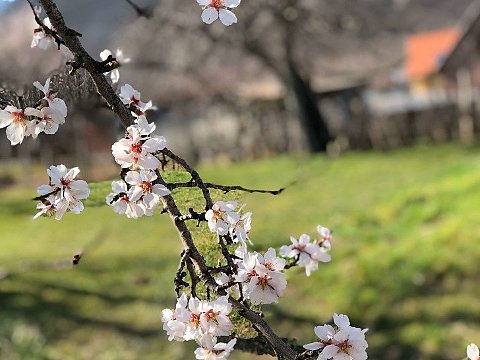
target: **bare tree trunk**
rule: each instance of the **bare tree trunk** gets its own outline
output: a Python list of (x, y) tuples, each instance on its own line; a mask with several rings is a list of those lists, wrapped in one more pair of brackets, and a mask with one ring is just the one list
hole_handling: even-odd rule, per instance
[(327, 126), (319, 110), (315, 95), (308, 82), (301, 77), (296, 67), (291, 60), (288, 63), (288, 77), (286, 81), (287, 91), (294, 96), (298, 114), (304, 130), (305, 136), (308, 142), (308, 147), (311, 152), (325, 152), (327, 148), (327, 144), (332, 140)]

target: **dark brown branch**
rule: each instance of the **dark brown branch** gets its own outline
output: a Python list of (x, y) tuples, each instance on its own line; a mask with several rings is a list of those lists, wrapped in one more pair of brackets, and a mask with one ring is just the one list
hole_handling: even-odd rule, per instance
[(63, 18), (55, 3), (51, 0), (40, 0), (41, 3), (55, 30), (64, 42), (66, 47), (72, 52), (77, 63), (82, 65), (81, 67), (85, 68), (90, 75), (96, 87), (99, 94), (104, 98), (108, 105), (119, 117), (125, 128), (133, 124), (133, 118), (130, 112), (122, 102), (103, 74), (103, 68), (100, 62), (93, 59), (84, 48), (78, 38), (78, 33), (67, 27)]
[(193, 297), (197, 297), (196, 290), (197, 286), (200, 282), (201, 280), (197, 274), (193, 263), (191, 259), (189, 258), (188, 258), (186, 263), (188, 272), (189, 272), (190, 277), (191, 281), (191, 294)]
[(191, 167), (185, 160), (172, 152), (167, 148), (165, 148), (159, 152), (171, 158), (175, 162), (181, 166), (191, 175), (192, 179), (201, 190), (205, 199), (206, 205), (205, 210), (211, 209), (213, 205), (213, 202), (210, 194), (208, 188), (204, 185), (203, 181), (196, 170)]
[[(285, 187), (275, 190), (252, 189), (237, 185), (227, 186), (229, 185), (222, 185), (206, 182), (202, 184), (208, 188), (212, 189), (221, 190), (226, 194), (232, 191), (239, 191), (251, 193), (264, 193), (268, 194), (277, 195), (283, 192), (287, 187)], [(197, 187), (197, 185), (193, 180), (188, 182), (176, 183), (168, 183), (167, 186), (169, 190), (180, 188), (190, 188)]]
[(188, 287), (189, 285), (184, 279), (186, 275), (186, 271), (185, 273), (184, 270), (189, 254), (188, 250), (183, 250), (181, 254), (181, 258), (176, 274), (174, 278), (175, 291), (177, 295), (177, 299), (180, 295), (182, 287)]

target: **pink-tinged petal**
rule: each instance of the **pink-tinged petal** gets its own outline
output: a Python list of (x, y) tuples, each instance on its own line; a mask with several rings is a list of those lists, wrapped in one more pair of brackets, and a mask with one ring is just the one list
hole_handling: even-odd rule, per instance
[(214, 21), (218, 19), (219, 15), (218, 11), (214, 8), (210, 7), (202, 11), (201, 18), (204, 23), (209, 24), (213, 23)]
[(225, 9), (219, 9), (219, 16), (220, 20), (224, 25), (229, 26), (235, 23), (237, 23), (237, 18), (234, 13), (229, 10)]
[(14, 118), (9, 112), (2, 110), (0, 110), (0, 128), (3, 128), (11, 124)]
[(154, 156), (150, 154), (148, 154), (144, 157), (140, 157), (138, 161), (138, 165), (144, 169), (154, 170), (158, 168), (160, 165), (160, 161)]
[(226, 7), (233, 8), (239, 6), (241, 2), (241, 0), (224, 0), (224, 3)]
[(303, 349), (304, 348), (308, 350), (316, 350), (321, 349), (323, 345), (321, 343), (317, 342), (312, 342), (314, 343), (311, 343), (303, 345)]
[(14, 145), (21, 144), (23, 141), (25, 133), (25, 129), (23, 125), (22, 124), (12, 123), (7, 127), (6, 132), (7, 137), (10, 141), (11, 145)]
[(333, 345), (328, 345), (322, 350), (321, 354), (324, 358), (329, 359), (338, 354), (339, 350), (339, 349), (337, 346)]
[(211, 1), (209, 0), (197, 0), (197, 3), (201, 6), (205, 6), (210, 5)]

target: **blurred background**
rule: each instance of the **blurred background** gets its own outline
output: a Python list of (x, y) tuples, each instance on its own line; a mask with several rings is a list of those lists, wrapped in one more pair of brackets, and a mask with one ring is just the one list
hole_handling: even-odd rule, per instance
[[(278, 305), (265, 307), (266, 316), (281, 336), (297, 338), (299, 343), (314, 341), (313, 326), (329, 321), (334, 311), (349, 314), (355, 326), (368, 327), (369, 359), (462, 359), (467, 344), (480, 340), (479, 263), (480, 154), (478, 150), (480, 85), (480, 0), (335, 0), (244, 0), (235, 11), (239, 23), (227, 28), (218, 22), (208, 26), (200, 22), (201, 9), (194, 0), (56, 1), (68, 25), (82, 34), (81, 42), (95, 59), (103, 49), (120, 49), (133, 60), (120, 68), (120, 84), (129, 83), (159, 108), (148, 116), (173, 151), (195, 164), (208, 181), (274, 189), (295, 181), (281, 196), (232, 194), (254, 212), (252, 236), (257, 250), (289, 243), (289, 235), (313, 234), (317, 223), (334, 228), (333, 260), (307, 280), (300, 270), (289, 273), (287, 293)], [(193, 346), (168, 342), (161, 328), (160, 311), (174, 305), (173, 276), (181, 248), (169, 219), (159, 216), (128, 221), (102, 205), (110, 185), (105, 181), (119, 176), (111, 154), (111, 144), (122, 135), (123, 129), (94, 93), (74, 102), (68, 94), (58, 94), (66, 98), (70, 113), (56, 135), (29, 139), (12, 148), (2, 129), (0, 138), (0, 359), (193, 359)], [(0, 87), (21, 95), (54, 73), (63, 72), (68, 51), (29, 49), (36, 22), (26, 1), (0, 1)], [(48, 180), (44, 168), (59, 163), (81, 166), (80, 178), (100, 183), (92, 185), (92, 195), (82, 216), (67, 215), (61, 222), (43, 218), (33, 222), (35, 188)], [(71, 257), (81, 249), (86, 254), (77, 267), (71, 267)], [(231, 359), (253, 359), (252, 355), (235, 352)]]

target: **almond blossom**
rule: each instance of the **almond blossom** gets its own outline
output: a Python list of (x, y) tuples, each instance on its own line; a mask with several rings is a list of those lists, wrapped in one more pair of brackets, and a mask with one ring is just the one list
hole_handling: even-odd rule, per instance
[[(34, 29), (34, 32), (31, 44), (31, 48), (36, 47), (38, 47), (43, 50), (46, 50), (53, 45), (54, 45), (54, 39), (51, 35), (46, 33), (42, 27), (37, 27), (39, 28)], [(44, 17), (43, 23), (47, 28), (52, 29), (54, 29), (53, 28), (50, 21), (48, 17)]]
[(137, 117), (144, 115), (147, 110), (152, 110), (156, 107), (153, 106), (151, 100), (146, 103), (141, 101), (141, 93), (133, 88), (130, 84), (126, 84), (121, 87), (119, 96), (123, 103), (128, 106), (131, 110), (132, 114)]
[[(27, 115), (23, 109), (19, 109), (14, 106), (7, 105), (4, 110), (0, 110), (0, 128), (6, 127), (6, 133), (8, 140), (10, 140), (11, 145), (16, 145), (22, 143), (25, 136), (31, 135), (32, 128), (31, 130), (32, 125), (30, 121), (28, 120)], [(31, 108), (26, 108), (30, 111)]]
[(40, 110), (29, 108), (25, 109), (25, 114), (30, 116), (34, 116), (35, 118), (31, 123), (31, 129), (32, 137), (35, 138), (42, 132), (49, 134), (54, 134), (58, 131), (59, 125), (66, 123), (65, 122), (65, 117), (57, 110), (53, 108), (49, 107), (44, 107)]
[(213, 341), (206, 337), (200, 344), (202, 346), (195, 350), (196, 359), (203, 360), (223, 360), (227, 358), (233, 350), (236, 343), (237, 339), (235, 338), (231, 340), (227, 343), (216, 343), (216, 341)]
[[(109, 56), (113, 56), (115, 60), (111, 62), (115, 65), (120, 66), (123, 64), (128, 63), (132, 60), (129, 58), (124, 57), (123, 52), (122, 50), (117, 48), (114, 56), (110, 50), (106, 49), (101, 52), (100, 53), (100, 57), (103, 61), (107, 60)], [(116, 68), (109, 72), (112, 83), (116, 84), (119, 80), (119, 75), (120, 77), (119, 70)], [(107, 73), (104, 74), (108, 74), (108, 71)]]
[(240, 4), (241, 0), (197, 0), (197, 3), (203, 7), (203, 11), (201, 15), (202, 20), (207, 24), (212, 24), (215, 20), (219, 19), (224, 25), (229, 26), (237, 22), (237, 18), (233, 12), (228, 9), (237, 7)]
[(480, 358), (479, 349), (477, 345), (472, 343), (473, 344), (468, 345), (467, 348), (467, 356), (469, 360), (480, 360)]
[(350, 326), (350, 322), (348, 316), (340, 314), (334, 314), (334, 326), (329, 325), (315, 326), (314, 331), (318, 339), (318, 341), (304, 345), (305, 349), (319, 352), (317, 360), (326, 360), (330, 359), (337, 360), (364, 360), (368, 358), (366, 351), (368, 345), (365, 339), (365, 333), (367, 329), (362, 329)]
[(122, 180), (117, 181), (112, 181), (112, 192), (107, 195), (106, 200), (107, 204), (113, 207), (114, 212), (120, 214), (125, 214), (129, 218), (137, 218), (143, 216), (144, 212), (143, 208), (139, 205), (137, 201), (132, 200), (132, 190), (129, 190), (127, 184)]
[(184, 337), (186, 329), (186, 323), (181, 321), (177, 320), (177, 316), (183, 312), (187, 312), (186, 308), (188, 303), (188, 299), (186, 294), (182, 294), (177, 300), (176, 306), (175, 310), (167, 309), (162, 310), (162, 316), (163, 328), (167, 333), (169, 342), (173, 340), (180, 341), (185, 341)]
[(138, 204), (144, 209), (146, 215), (151, 215), (152, 213), (148, 210), (153, 210), (159, 203), (159, 197), (161, 197), (169, 194), (170, 192), (163, 184), (152, 184), (157, 179), (157, 175), (154, 171), (148, 170), (142, 170), (138, 172), (134, 171), (128, 172), (125, 178), (126, 183), (131, 184), (131, 201), (135, 201), (140, 200), (142, 204)]
[(206, 221), (207, 220), (210, 231), (218, 234), (219, 235), (228, 235), (230, 226), (237, 224), (240, 219), (239, 213), (234, 212), (237, 205), (236, 201), (230, 201), (226, 202), (222, 201), (218, 201), (206, 212), (205, 217)]
[(244, 243), (248, 240), (251, 245), (252, 243), (248, 235), (251, 230), (251, 222), (252, 212), (247, 212), (239, 217), (238, 221), (230, 227), (229, 232), (230, 230), (230, 235), (234, 242), (238, 242), (239, 241)]
[(127, 137), (118, 141), (112, 145), (112, 153), (116, 161), (122, 168), (145, 169), (155, 170), (160, 165), (160, 161), (152, 154), (165, 148), (166, 142), (165, 137), (143, 137), (144, 129), (135, 124), (127, 128)]
[(276, 302), (283, 294), (287, 284), (285, 274), (281, 272), (284, 268), (285, 264), (284, 260), (276, 257), (274, 249), (270, 248), (264, 256), (256, 252), (245, 254), (241, 262), (238, 263), (238, 272), (234, 280), (243, 284), (243, 290), (245, 297), (249, 299), (254, 305), (263, 304), (268, 304)]
[(310, 276), (312, 272), (318, 269), (318, 262), (328, 262), (332, 259), (325, 248), (320, 246), (316, 243), (312, 243), (310, 236), (306, 234), (302, 234), (297, 241), (294, 237), (290, 237), (292, 244), (290, 245), (285, 245), (280, 248), (280, 255), (287, 258), (297, 258), (296, 264), (302, 267), (305, 267), (306, 275)]
[(167, 333), (169, 340), (185, 341), (194, 340), (201, 344), (206, 341), (216, 343), (216, 336), (230, 336), (233, 325), (229, 317), (232, 308), (228, 301), (228, 296), (222, 296), (215, 300), (210, 302), (193, 297), (188, 299), (186, 295), (182, 294), (177, 301), (175, 310), (166, 309), (162, 311), (163, 328)]
[(47, 103), (43, 106), (47, 106), (55, 110), (64, 118), (67, 116), (67, 107), (64, 101), (56, 96), (58, 94), (50, 92), (50, 78), (47, 78), (44, 86), (40, 82), (36, 81), (32, 84), (44, 94), (43, 100)]
[(33, 217), (37, 218), (41, 215), (51, 215), (55, 214), (55, 219), (60, 220), (67, 210), (77, 214), (83, 211), (84, 207), (81, 200), (86, 199), (89, 195), (89, 191), (88, 184), (83, 180), (74, 180), (80, 171), (78, 167), (68, 169), (65, 165), (50, 166), (47, 171), (50, 179), (49, 184), (38, 186), (37, 193), (44, 198), (40, 201), (43, 203), (36, 206), (41, 211)]

